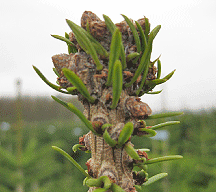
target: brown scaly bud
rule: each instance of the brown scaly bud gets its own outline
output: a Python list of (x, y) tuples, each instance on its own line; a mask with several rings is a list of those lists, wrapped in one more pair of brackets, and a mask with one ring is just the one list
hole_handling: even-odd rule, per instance
[(142, 136), (148, 134), (144, 131), (140, 131), (140, 128), (145, 128), (146, 126), (146, 122), (142, 120), (137, 122), (136, 122), (134, 126), (134, 130), (133, 135)]
[(137, 150), (138, 155), (142, 158), (143, 157), (147, 158), (145, 159), (148, 160), (149, 160), (148, 155), (145, 151), (143, 151)]
[(101, 130), (102, 125), (107, 123), (109, 122), (107, 117), (105, 117), (107, 116), (101, 113), (100, 113), (98, 114), (97, 114), (91, 119), (92, 125), (94, 129), (97, 133), (102, 134), (102, 128)]
[(82, 79), (83, 83), (86, 84), (90, 82), (88, 72), (89, 74), (89, 69), (95, 69), (95, 65), (93, 63), (89, 62), (89, 57), (91, 57), (84, 52), (77, 52), (79, 53), (69, 54), (62, 54), (54, 55), (52, 58), (52, 60), (57, 71), (60, 75), (60, 76), (58, 79), (59, 84), (64, 88), (72, 87), (72, 84), (67, 80), (62, 71), (63, 68), (65, 68), (69, 69), (75, 73), (78, 77)]
[(79, 144), (84, 146), (86, 147), (80, 147), (80, 150), (83, 151), (87, 151), (88, 150), (86, 146), (85, 145), (85, 140), (84, 142), (85, 136), (84, 134), (83, 137), (79, 137)]
[(152, 111), (150, 107), (145, 103), (141, 102), (139, 98), (135, 97), (128, 97), (125, 102), (125, 106), (126, 110), (130, 113), (131, 118), (140, 119), (144, 119), (148, 117), (150, 114), (151, 116)]
[(64, 77), (58, 77), (57, 80), (60, 86), (64, 88), (71, 87), (73, 87), (72, 84), (68, 82), (68, 80)]
[(88, 170), (88, 174), (92, 177), (93, 177), (93, 172), (91, 168), (91, 158), (84, 164), (86, 165)]
[(133, 188), (129, 188), (129, 192), (137, 192), (134, 186)]
[(57, 71), (60, 75), (63, 75), (62, 70), (63, 68), (67, 68), (71, 70), (76, 74), (82, 73), (85, 69), (91, 69), (95, 68), (94, 63), (93, 65), (90, 61), (89, 63), (89, 55), (88, 55), (84, 52), (80, 52), (72, 54), (72, 53), (68, 55), (69, 54), (62, 54), (54, 55), (52, 58), (52, 60)]
[(73, 32), (70, 32), (69, 35), (69, 39), (74, 45), (75, 43), (76, 48), (79, 50), (81, 50), (81, 48), (77, 41), (75, 36)]
[(133, 76), (133, 75), (134, 74), (129, 71), (123, 71), (124, 77), (124, 79), (130, 81)]
[(105, 101), (106, 99), (105, 104), (109, 105), (110, 103), (111, 105), (112, 99), (113, 98), (111, 93), (109, 92), (110, 93), (106, 94), (105, 99)]
[(156, 75), (155, 77), (157, 70), (155, 66), (152, 67), (150, 67), (148, 71), (148, 73), (146, 79), (151, 80), (152, 80), (156, 79)]
[(94, 130), (98, 133), (102, 133), (102, 128), (101, 130), (103, 123), (102, 121), (93, 121), (92, 124)]
[(89, 11), (85, 11), (82, 16), (81, 20), (81, 24), (82, 28), (86, 29), (87, 21), (89, 24), (89, 28), (91, 35), (97, 39), (100, 39), (105, 36), (106, 33), (108, 32), (105, 22), (100, 20), (100, 18), (93, 13)]
[(137, 85), (140, 81), (141, 83), (142, 77), (142, 76), (140, 74), (136, 81)]
[(140, 120), (142, 121), (139, 121), (139, 125), (140, 124), (138, 128), (145, 128), (146, 126), (146, 122), (144, 120)]
[(85, 145), (85, 144), (84, 140), (85, 136), (84, 134), (83, 137), (79, 137), (79, 144), (84, 145)]
[[(141, 136), (146, 135), (148, 135), (148, 133), (144, 131), (140, 131), (142, 130), (139, 128), (143, 128), (145, 127), (139, 127), (135, 129), (134, 130), (133, 135)], [(145, 128), (148, 129), (152, 127), (153, 126), (146, 126)]]
[(94, 77), (98, 79), (107, 79), (108, 73), (108, 69), (103, 69), (100, 74), (95, 74)]
[(142, 164), (147, 160), (149, 160), (148, 157), (147, 153), (143, 151), (137, 150), (137, 153), (141, 159), (139, 160), (135, 160), (134, 158), (133, 162), (136, 164)]
[(93, 138), (92, 137), (92, 132), (88, 132), (83, 138), (84, 138), (85, 148), (86, 146), (87, 150), (91, 151), (92, 143)]
[(129, 27), (126, 21), (122, 21), (122, 22), (115, 24), (116, 26), (123, 34), (128, 32)]
[(61, 76), (63, 75), (62, 68), (68, 68), (73, 56), (71, 53), (71, 55), (65, 54), (60, 54), (52, 56), (52, 60), (55, 67), (57, 71)]
[(85, 11), (82, 15), (81, 20), (81, 24), (82, 28), (86, 29), (86, 26), (87, 22), (98, 21), (98, 22), (101, 21), (99, 17), (97, 15), (90, 11)]
[(137, 47), (134, 45), (130, 47), (128, 51), (130, 52), (128, 53), (133, 53), (137, 51)]
[(140, 173), (142, 172), (135, 173), (134, 171), (133, 174), (133, 179), (135, 180), (135, 184), (137, 185), (141, 185), (147, 180), (144, 176), (144, 175)]
[(143, 18), (137, 20), (137, 21), (141, 26), (144, 31), (146, 30), (145, 23), (145, 17)]
[(92, 35), (96, 38), (98, 39), (102, 39), (107, 32), (108, 32), (105, 22), (101, 21), (102, 22), (93, 21), (95, 22), (90, 22), (89, 27), (91, 35)]

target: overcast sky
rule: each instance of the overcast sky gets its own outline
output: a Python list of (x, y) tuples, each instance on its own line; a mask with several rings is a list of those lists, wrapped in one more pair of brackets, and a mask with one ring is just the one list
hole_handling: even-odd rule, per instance
[(160, 24), (162, 27), (154, 41), (152, 56), (152, 60), (157, 58), (161, 53), (162, 71), (163, 75), (166, 75), (176, 68), (174, 76), (164, 85), (154, 90), (164, 89), (160, 95), (146, 95), (142, 97), (143, 101), (149, 104), (152, 110), (157, 110), (162, 107), (161, 101), (166, 100), (165, 108), (175, 110), (182, 108), (187, 108), (195, 110), (203, 108), (215, 107), (216, 97), (216, 81), (215, 77), (216, 67), (216, 9), (215, 0), (156, 0), (148, 1), (144, 0), (140, 1), (93, 1), (45, 0), (0, 0), (0, 24), (1, 28), (0, 33), (0, 64), (1, 68), (0, 73), (1, 77), (0, 86), (0, 98), (3, 97), (15, 96), (15, 82), (18, 77), (22, 80), (22, 93), (25, 95), (42, 95), (48, 97), (56, 92), (46, 85), (37, 75), (33, 70), (32, 65), (37, 66), (41, 71), (50, 81), (55, 82), (56, 78), (52, 70), (53, 66), (51, 59), (53, 55), (61, 53), (67, 53), (67, 48), (65, 43), (51, 37), (50, 34), (56, 34), (64, 36), (64, 32), (71, 32), (64, 19), (69, 19), (80, 25), (80, 20), (82, 13), (86, 10), (94, 12), (103, 20), (102, 14), (106, 14), (116, 23), (124, 20), (120, 14), (124, 14), (135, 20), (146, 16), (149, 20), (151, 24), (151, 29)]

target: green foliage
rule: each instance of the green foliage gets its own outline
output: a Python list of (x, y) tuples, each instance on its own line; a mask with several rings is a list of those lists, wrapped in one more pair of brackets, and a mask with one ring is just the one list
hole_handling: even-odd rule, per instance
[[(66, 20), (67, 23), (72, 30), (80, 46), (86, 53), (91, 55), (96, 65), (97, 70), (99, 71), (103, 69), (103, 66), (100, 61), (98, 55), (102, 56), (107, 59), (109, 55), (108, 68), (108, 76), (106, 85), (110, 86), (113, 80), (113, 90), (117, 90), (116, 82), (114, 84), (114, 79), (119, 80), (118, 76), (122, 77), (121, 73), (123, 73), (122, 70), (118, 73), (115, 72), (119, 70), (113, 70), (116, 60), (122, 64), (122, 68), (125, 69), (126, 67), (126, 60), (132, 60), (134, 57), (134, 64), (139, 60), (139, 64), (130, 82), (126, 83), (123, 87), (131, 87), (142, 73), (142, 79), (138, 89), (135, 91), (137, 96), (141, 96), (145, 93), (157, 94), (162, 91), (154, 92), (149, 92), (157, 85), (165, 82), (171, 78), (175, 71), (173, 71), (162, 79), (159, 79), (161, 71), (161, 64), (159, 60), (158, 67), (159, 71), (156, 79), (152, 80), (147, 80), (146, 78), (150, 67), (152, 67), (159, 58), (152, 62), (150, 61), (153, 41), (159, 31), (161, 27), (160, 25), (156, 26), (150, 33), (150, 26), (149, 22), (147, 18), (145, 18), (145, 26), (146, 28), (144, 32), (141, 26), (137, 21), (136, 23), (137, 29), (134, 25), (130, 19), (126, 16), (122, 15), (129, 26), (132, 32), (137, 48), (137, 52), (129, 54), (126, 58), (124, 47), (122, 41), (122, 37), (121, 33), (108, 16), (104, 15), (105, 23), (112, 35), (112, 37), (109, 54), (101, 44), (91, 35), (90, 31), (89, 22), (87, 22), (87, 31), (70, 20)], [(52, 88), (60, 92), (73, 95), (76, 94), (75, 89), (76, 89), (85, 97), (92, 103), (94, 103), (95, 99), (91, 97), (82, 81), (74, 72), (67, 69), (62, 69), (64, 74), (72, 85), (74, 85), (73, 89), (69, 88), (68, 87), (67, 91), (62, 90), (62, 87), (57, 86), (49, 82), (39, 70), (34, 66), (33, 67), (34, 69), (43, 81), (47, 84)], [(69, 47), (69, 53), (74, 53), (77, 51), (74, 44), (69, 40), (69, 36), (66, 32), (64, 37), (57, 35), (52, 35), (53, 37), (66, 42)], [(117, 105), (118, 97), (114, 96), (113, 100), (115, 100), (112, 105), (113, 110)], [(146, 91), (143, 90), (144, 86), (149, 87)], [(118, 81), (118, 85), (122, 84), (122, 81)], [(55, 70), (54, 72), (59, 76), (59, 75)], [(117, 93), (122, 91), (113, 91)], [(118, 89), (121, 89), (120, 85)], [(121, 62), (119, 59), (120, 56)]]
[(157, 75), (157, 79), (159, 79), (161, 75), (161, 61), (159, 59), (157, 62), (157, 71), (158, 69)]
[(140, 34), (142, 49), (141, 47), (142, 53), (144, 51), (147, 46), (147, 39), (143, 30), (140, 24), (136, 21), (135, 22), (136, 24), (139, 32)]
[(72, 149), (74, 153), (76, 153), (78, 149), (83, 148), (84, 148), (86, 147), (80, 144), (77, 144), (73, 146)]
[(103, 134), (103, 137), (106, 143), (108, 143), (111, 147), (115, 147), (113, 146), (117, 145), (117, 141), (116, 141), (110, 137), (109, 133), (108, 133), (107, 129), (106, 129)]
[(155, 136), (157, 133), (157, 132), (153, 130), (150, 128), (151, 129), (144, 128), (140, 128), (139, 130), (146, 133), (147, 135), (145, 136), (151, 137)]
[(133, 123), (131, 122), (127, 122), (129, 123), (126, 123), (121, 132), (118, 139), (118, 147), (120, 147), (128, 141), (131, 136), (133, 132)]
[(124, 192), (124, 190), (120, 187), (114, 183), (113, 183), (111, 187), (111, 190), (114, 192)]
[[(68, 191), (72, 188), (80, 192), (81, 186), (84, 190), (88, 188), (82, 186), (81, 182), (77, 182), (85, 178), (61, 156), (54, 152), (51, 147), (54, 144), (71, 152), (71, 147), (72, 141), (76, 141), (78, 136), (74, 134), (73, 128), (80, 127), (83, 134), (86, 131), (85, 126), (78, 122), (72, 124), (72, 120), (69, 119), (63, 123), (63, 121), (55, 120), (54, 116), (52, 121), (31, 122), (25, 122), (23, 133), (23, 148), (22, 155), (23, 153), (22, 164), (23, 176), (21, 177), (17, 171), (18, 164), (12, 165), (8, 163), (9, 161), (3, 157), (6, 154), (11, 154), (11, 159), (16, 160), (16, 153), (15, 149), (16, 145), (16, 138), (14, 132), (14, 127), (5, 132), (0, 129), (0, 135), (1, 143), (0, 148), (6, 152), (4, 153), (0, 153), (0, 173), (1, 177), (0, 184), (0, 188), (3, 191), (15, 191), (18, 182), (22, 179), (25, 187), (25, 191), (33, 191), (33, 185), (38, 186), (38, 191), (48, 192), (51, 191), (59, 192), (63, 191)], [(85, 160), (81, 158), (81, 155), (78, 151), (76, 155), (70, 154), (74, 159), (84, 166), (85, 166)], [(89, 155), (82, 154), (82, 157), (86, 159)], [(78, 176), (74, 179), (74, 174)]]
[(141, 160), (141, 159), (136, 151), (133, 147), (133, 146), (128, 143), (126, 144), (125, 144), (124, 148), (128, 155), (133, 159), (137, 160)]
[(92, 125), (88, 119), (87, 121), (87, 119), (80, 110), (75, 107), (72, 103), (67, 103), (59, 99), (54, 96), (52, 96), (53, 99), (65, 107), (72, 112), (77, 115), (82, 122), (93, 132), (96, 133), (95, 130), (94, 130)]
[(92, 103), (94, 103), (95, 99), (92, 97), (90, 95), (85, 85), (79, 77), (72, 71), (66, 68), (63, 68), (62, 70), (65, 76), (69, 81), (71, 83), (72, 83), (81, 94)]
[(145, 162), (147, 163), (144, 164), (151, 164), (165, 161), (174, 160), (181, 159), (184, 157), (180, 155), (171, 155), (169, 156), (159, 157), (151, 159)]
[(107, 190), (110, 189), (112, 184), (110, 180), (107, 176), (102, 176), (97, 179), (91, 178), (85, 180), (85, 184), (90, 187), (95, 187), (93, 186), (98, 187), (104, 186), (103, 187), (103, 189)]
[(80, 165), (67, 153), (63, 150), (58, 147), (54, 146), (52, 146), (53, 149), (57, 151), (69, 160), (82, 174), (87, 177), (90, 177)]
[(128, 63), (129, 61), (134, 59), (139, 57), (137, 56), (140, 56), (140, 53), (136, 52), (134, 52), (129, 54), (128, 53), (127, 58)]
[(148, 179), (148, 181), (143, 184), (143, 186), (147, 186), (165, 177), (169, 174), (166, 173), (162, 173), (158, 174)]
[[(113, 68), (116, 61), (117, 60), (118, 60), (120, 54), (121, 42), (122, 39), (121, 34), (118, 28), (116, 28), (112, 36), (112, 39), (110, 48), (109, 63), (108, 76), (106, 85), (108, 86), (111, 85), (112, 80)], [(121, 72), (122, 74), (122, 71)]]
[(115, 64), (114, 62), (114, 67), (112, 77), (113, 87), (112, 85), (113, 90), (112, 95), (113, 97), (112, 102), (111, 109), (115, 109), (116, 108), (121, 95), (123, 83), (122, 66), (120, 60), (116, 60)]
[(129, 26), (133, 34), (137, 49), (137, 52), (140, 53), (141, 49), (141, 45), (139, 36), (137, 31), (133, 24), (128, 17), (122, 14), (122, 15)]
[(34, 69), (41, 79), (49, 86), (55, 90), (62, 93), (68, 94), (68, 92), (61, 90), (63, 88), (52, 83), (48, 80), (47, 79), (40, 71), (37, 67), (33, 66)]
[(170, 121), (162, 123), (152, 126), (150, 129), (154, 129), (154, 130), (162, 128), (167, 126), (179, 124), (181, 122), (179, 121)]
[(182, 112), (168, 112), (166, 113), (162, 113), (149, 116), (148, 117), (147, 119), (152, 119), (165, 118), (175, 116), (181, 115), (184, 113)]
[(102, 70), (103, 68), (102, 64), (101, 64), (97, 55), (97, 51), (99, 49), (102, 47), (97, 48), (97, 50), (94, 47), (87, 35), (86, 34), (88, 33), (84, 33), (81, 27), (77, 26), (76, 24), (69, 20), (66, 20), (70, 28), (71, 28), (75, 35), (77, 40), (84, 50), (89, 53), (92, 57), (97, 67), (97, 70)]
[[(129, 26), (132, 32), (137, 49), (137, 52), (129, 54), (126, 58), (124, 47), (122, 41), (121, 34), (119, 30), (108, 16), (103, 15), (105, 23), (112, 35), (112, 39), (110, 49), (110, 53), (108, 54), (101, 44), (90, 34), (89, 22), (87, 22), (87, 31), (81, 27), (69, 20), (66, 20), (75, 35), (77, 41), (83, 50), (88, 54), (90, 54), (96, 64), (97, 70), (103, 70), (103, 65), (101, 64), (97, 54), (98, 54), (107, 58), (109, 54), (108, 77), (106, 85), (110, 86), (112, 81), (113, 67), (115, 62), (121, 57), (122, 68), (125, 69), (126, 67), (126, 60), (131, 61), (134, 57), (133, 63), (135, 64), (139, 59), (139, 65), (131, 81), (125, 84), (125, 87), (131, 87), (138, 78), (142, 73), (142, 80), (139, 87), (136, 91), (136, 95), (141, 96), (146, 93), (158, 94), (162, 91), (151, 93), (153, 92), (148, 92), (153, 89), (157, 85), (163, 83), (170, 79), (173, 74), (175, 70), (162, 79), (160, 79), (161, 69), (161, 65), (160, 60), (158, 63), (158, 70), (157, 79), (151, 80), (146, 80), (148, 72), (150, 66), (153, 66), (155, 62), (160, 59), (158, 58), (153, 62), (150, 61), (153, 41), (159, 31), (161, 27), (160, 25), (156, 26), (150, 33), (150, 24), (147, 18), (145, 18), (145, 26), (146, 28), (144, 32), (141, 26), (137, 21), (135, 27), (131, 20), (126, 16), (122, 15)], [(75, 45), (69, 41), (68, 34), (63, 37), (56, 35), (51, 35), (54, 37), (61, 40), (66, 42), (69, 47)], [(149, 86), (149, 90), (143, 91), (144, 86)], [(56, 88), (59, 92), (61, 88)], [(50, 87), (55, 88), (55, 86), (53, 85)], [(71, 52), (77, 52), (72, 50)], [(68, 94), (71, 92), (65, 92)]]
[(71, 51), (68, 52), (72, 53), (76, 53), (77, 51), (76, 47), (75, 46), (69, 39), (69, 38), (64, 37), (57, 35), (50, 35), (53, 37), (62, 41), (66, 42), (67, 45), (71, 47)]
[[(113, 37), (114, 30), (115, 32), (116, 27), (115, 25), (109, 17), (105, 15), (103, 15), (103, 17), (105, 21), (105, 23), (110, 32), (111, 32), (111, 33)], [(121, 44), (120, 55), (122, 63), (122, 68), (125, 69), (126, 67), (126, 59), (124, 47), (122, 41)]]
[(125, 84), (126, 88), (127, 87), (133, 86), (131, 85), (137, 80), (139, 76), (144, 70), (145, 68), (145, 73), (146, 73), (149, 67), (150, 59), (152, 49), (152, 45), (153, 39), (152, 37), (151, 39), (149, 39), (147, 47), (142, 55), (140, 63), (133, 77), (129, 83)]

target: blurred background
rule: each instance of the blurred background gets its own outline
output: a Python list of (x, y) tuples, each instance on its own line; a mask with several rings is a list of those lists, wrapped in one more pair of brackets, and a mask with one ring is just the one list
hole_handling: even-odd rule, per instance
[(80, 25), (81, 14), (86, 10), (94, 12), (102, 19), (102, 14), (106, 14), (116, 23), (124, 20), (120, 14), (124, 14), (135, 20), (145, 16), (149, 18), (152, 29), (160, 23), (162, 27), (153, 44), (152, 61), (161, 55), (163, 77), (176, 68), (174, 76), (164, 85), (157, 87), (156, 91), (163, 89), (162, 93), (158, 95), (146, 95), (142, 97), (142, 101), (148, 103), (154, 114), (166, 111), (183, 111), (184, 115), (176, 117), (151, 121), (147, 121), (147, 125), (152, 125), (171, 120), (180, 120), (181, 124), (172, 126), (165, 130), (159, 130), (157, 136), (150, 138), (132, 138), (136, 148), (150, 148), (149, 159), (159, 156), (180, 154), (185, 157), (181, 160), (149, 165), (149, 176), (162, 172), (168, 172), (168, 177), (154, 184), (147, 187), (146, 191), (155, 191), (164, 192), (171, 191), (198, 192), (202, 191), (213, 192), (216, 188), (216, 102), (216, 82), (215, 78), (216, 64), (216, 4), (214, 0), (207, 1), (203, 0), (163, 1), (158, 0), (129, 2), (125, 1), (87, 1), (77, 2), (66, 0), (59, 1), (55, 0), (17, 1), (12, 0), (8, 1), (0, 1), (0, 20), (1, 24), (0, 37), (1, 78), (0, 85), (0, 192), (49, 192), (53, 191), (76, 192), (88, 191), (82, 184), (83, 176), (64, 158), (52, 150), (51, 146), (55, 145), (65, 150), (71, 155), (86, 169), (85, 163), (91, 155), (80, 151), (73, 153), (71, 147), (78, 142), (78, 138), (89, 131), (79, 120), (76, 116), (52, 100), (50, 95), (54, 95), (66, 101), (74, 103), (79, 109), (83, 110), (81, 104), (77, 102), (77, 98), (58, 94), (44, 83), (33, 70), (32, 65), (36, 65), (51, 82), (56, 82), (56, 77), (52, 70), (53, 66), (51, 56), (61, 53), (67, 53), (67, 47), (63, 42), (53, 39), (50, 34), (63, 35), (70, 30), (64, 19), (69, 19)]

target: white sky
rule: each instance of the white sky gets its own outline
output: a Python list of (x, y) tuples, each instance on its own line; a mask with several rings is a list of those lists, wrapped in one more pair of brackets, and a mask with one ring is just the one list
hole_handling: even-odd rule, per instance
[[(23, 94), (38, 95), (44, 95), (49, 96), (57, 93), (40, 80), (31, 65), (37, 66), (46, 77), (52, 82), (56, 82), (56, 77), (52, 71), (53, 65), (51, 59), (53, 55), (61, 53), (67, 53), (67, 48), (65, 43), (51, 37), (50, 34), (55, 34), (64, 36), (64, 32), (71, 32), (64, 19), (69, 19), (80, 25), (80, 20), (82, 13), (86, 10), (94, 12), (102, 19), (102, 14), (106, 14), (116, 23), (124, 20), (120, 14), (124, 14), (133, 19), (136, 20), (144, 16), (148, 17), (151, 24), (151, 30), (159, 23), (162, 27), (154, 41), (152, 57), (152, 61), (157, 58), (161, 53), (162, 71), (163, 75), (166, 75), (176, 68), (174, 76), (165, 84), (163, 92), (159, 95), (146, 95), (142, 97), (143, 101), (149, 104), (152, 110), (159, 110), (162, 106), (161, 101), (166, 99), (165, 107), (169, 109), (176, 110), (186, 108), (197, 110), (202, 108), (206, 109), (215, 106), (216, 98), (216, 81), (215, 77), (216, 67), (216, 7), (215, 0), (155, 0), (149, 1), (145, 0), (137, 1), (97, 1), (49, 0), (6, 0), (0, 0), (0, 62), (1, 69), (0, 72), (1, 77), (0, 86), (0, 97), (4, 97), (15, 96), (15, 80), (18, 78), (22, 79), (22, 90)], [(162, 88), (156, 87), (155, 91)]]

